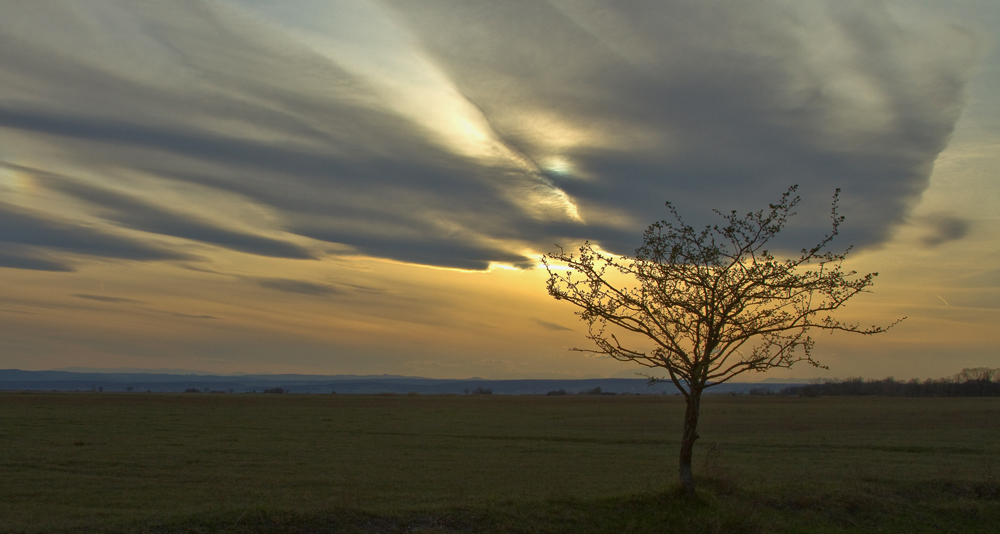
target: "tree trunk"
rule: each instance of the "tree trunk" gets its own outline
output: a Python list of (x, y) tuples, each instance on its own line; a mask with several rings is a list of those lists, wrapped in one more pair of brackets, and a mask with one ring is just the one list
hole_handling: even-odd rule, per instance
[(700, 437), (696, 432), (700, 410), (701, 388), (692, 386), (688, 395), (680, 454), (679, 471), (680, 479), (684, 492), (691, 497), (695, 495), (695, 484), (692, 471), (692, 454), (694, 442)]

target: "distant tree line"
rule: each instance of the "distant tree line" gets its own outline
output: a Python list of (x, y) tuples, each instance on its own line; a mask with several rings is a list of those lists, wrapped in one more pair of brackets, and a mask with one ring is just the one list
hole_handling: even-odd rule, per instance
[[(582, 395), (616, 395), (619, 393), (613, 392), (602, 391), (600, 387), (595, 387), (595, 388), (588, 390), (581, 391), (577, 394)], [(547, 396), (558, 396), (572, 394), (563, 389), (553, 390), (546, 393)]]
[(1000, 368), (993, 369), (984, 367), (963, 369), (960, 373), (951, 377), (937, 379), (898, 381), (891, 377), (880, 380), (866, 380), (862, 378), (829, 381), (821, 383), (793, 386), (781, 389), (779, 394), (805, 397), (828, 396), (886, 396), (909, 397), (953, 397), (1000, 396)]

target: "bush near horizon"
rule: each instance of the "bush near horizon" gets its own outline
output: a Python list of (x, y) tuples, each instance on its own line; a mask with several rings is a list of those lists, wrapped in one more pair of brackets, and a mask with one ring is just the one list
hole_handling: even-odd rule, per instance
[(780, 390), (779, 394), (806, 397), (829, 396), (885, 396), (908, 397), (993, 397), (1000, 396), (1000, 369), (981, 367), (964, 369), (959, 373), (951, 377), (936, 379), (898, 381), (891, 377), (880, 380), (868, 380), (861, 378), (851, 378), (844, 380), (831, 380), (820, 383), (792, 386)]

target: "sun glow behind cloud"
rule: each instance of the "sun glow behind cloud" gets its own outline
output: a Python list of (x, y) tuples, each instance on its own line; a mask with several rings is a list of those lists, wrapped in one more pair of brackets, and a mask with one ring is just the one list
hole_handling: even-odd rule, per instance
[[(266, 2), (245, 1), (236, 3), (260, 12), (264, 23), (276, 24), (317, 53), (365, 79), (380, 93), (377, 104), (404, 116), (431, 132), (439, 143), (456, 154), (478, 160), (481, 165), (500, 168), (509, 167), (523, 180), (537, 182), (520, 188), (511, 199), (519, 202), (526, 211), (542, 218), (567, 218), (579, 220), (577, 208), (566, 194), (541, 176), (535, 163), (499, 139), (481, 110), (466, 98), (452, 82), (424, 53), (417, 42), (389, 11), (377, 3), (364, 1), (346, 3), (300, 2), (292, 9)], [(551, 208), (539, 210), (539, 205)]]

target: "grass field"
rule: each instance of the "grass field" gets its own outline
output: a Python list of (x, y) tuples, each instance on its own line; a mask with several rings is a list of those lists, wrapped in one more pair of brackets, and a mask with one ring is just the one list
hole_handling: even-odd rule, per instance
[(7, 532), (97, 531), (180, 532), (629, 532), (997, 532), (1000, 518), (1000, 398), (852, 398), (706, 397), (695, 463), (701, 482), (698, 500), (683, 499), (674, 491), (683, 399), (658, 396), (400, 396), (23, 393), (0, 393), (0, 530)]

